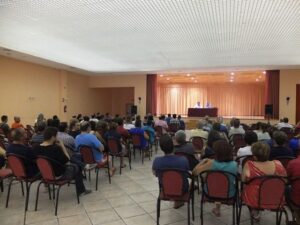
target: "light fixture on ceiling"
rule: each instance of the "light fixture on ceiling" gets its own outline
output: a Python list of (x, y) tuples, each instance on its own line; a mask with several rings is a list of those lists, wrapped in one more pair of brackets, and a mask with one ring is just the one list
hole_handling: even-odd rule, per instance
[(259, 78), (260, 79), (263, 77), (260, 75)]
[(161, 74), (160, 73), (160, 77), (163, 77), (165, 75)]
[(196, 78), (192, 77), (190, 78), (193, 80)]
[(264, 74), (266, 74), (266, 71), (261, 72)]
[(260, 79), (256, 78), (256, 82), (260, 81), (258, 80)]
[(189, 74), (185, 75), (189, 77), (191, 75)]
[(196, 83), (199, 81), (195, 80), (193, 81)]
[(168, 80), (170, 80), (169, 76), (166, 80), (170, 81)]
[(230, 75), (232, 75), (232, 76), (236, 74), (233, 72), (231, 72)]

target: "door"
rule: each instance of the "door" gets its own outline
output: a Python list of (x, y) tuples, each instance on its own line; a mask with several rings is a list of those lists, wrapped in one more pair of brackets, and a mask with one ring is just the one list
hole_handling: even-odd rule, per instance
[(300, 120), (300, 84), (297, 84), (296, 87), (296, 122), (297, 124)]

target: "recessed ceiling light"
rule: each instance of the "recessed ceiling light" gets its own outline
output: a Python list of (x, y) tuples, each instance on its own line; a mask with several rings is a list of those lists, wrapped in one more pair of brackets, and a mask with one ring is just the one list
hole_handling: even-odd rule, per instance
[(231, 79), (230, 82), (231, 82), (235, 81)]
[(259, 76), (259, 79), (263, 78), (261, 77), (263, 76)]
[(192, 77), (190, 78), (193, 80), (196, 78)]
[(266, 74), (266, 71), (263, 71), (263, 74)]
[(165, 75), (161, 74), (160, 73), (160, 77), (163, 77)]
[(260, 80), (257, 78), (256, 81), (257, 82)]
[(188, 78), (190, 75), (191, 74), (187, 74)]
[(235, 73), (233, 72), (229, 73), (232, 75), (235, 75)]
[(167, 78), (167, 80), (170, 80), (170, 78)]
[(197, 83), (199, 81), (196, 80), (193, 82)]

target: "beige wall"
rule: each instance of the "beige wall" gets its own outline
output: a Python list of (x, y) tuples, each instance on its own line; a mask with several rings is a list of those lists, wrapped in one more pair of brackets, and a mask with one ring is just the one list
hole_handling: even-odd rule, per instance
[[(138, 114), (142, 115), (142, 116), (146, 114), (146, 75), (114, 75), (112, 76), (106, 76), (90, 77), (89, 82), (90, 80), (90, 87), (95, 88), (106, 88), (127, 87), (133, 87), (134, 89), (134, 104), (137, 105), (138, 109)], [(138, 97), (141, 97), (141, 102), (138, 101)]]
[[(280, 79), (279, 108), (279, 112), (280, 118), (287, 117), (289, 118), (291, 123), (294, 124), (296, 123), (296, 84), (300, 84), (300, 70), (281, 70), (280, 73)], [(287, 105), (286, 98), (286, 97), (290, 97), (289, 105), (288, 103)]]

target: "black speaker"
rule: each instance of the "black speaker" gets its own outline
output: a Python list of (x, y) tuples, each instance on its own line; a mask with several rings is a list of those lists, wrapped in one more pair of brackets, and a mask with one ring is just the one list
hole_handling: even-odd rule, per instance
[(266, 104), (265, 107), (265, 115), (273, 115), (273, 104)]
[(132, 105), (131, 108), (131, 113), (132, 115), (136, 115), (137, 113), (137, 106), (136, 105)]

